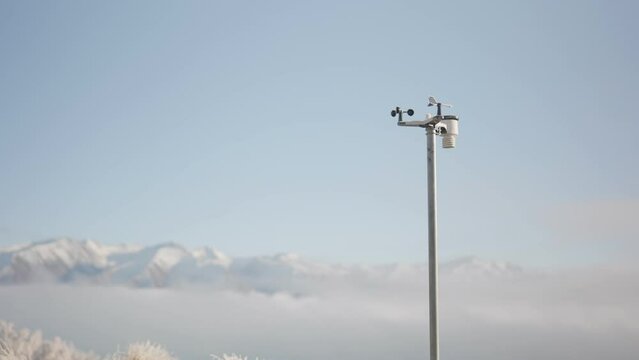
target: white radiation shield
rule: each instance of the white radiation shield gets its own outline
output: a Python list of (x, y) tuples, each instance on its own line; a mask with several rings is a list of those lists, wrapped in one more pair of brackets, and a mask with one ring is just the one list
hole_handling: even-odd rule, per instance
[(458, 118), (450, 116), (452, 117), (445, 116), (441, 123), (446, 126), (446, 131), (443, 135), (442, 144), (443, 148), (456, 148), (456, 138), (458, 134)]

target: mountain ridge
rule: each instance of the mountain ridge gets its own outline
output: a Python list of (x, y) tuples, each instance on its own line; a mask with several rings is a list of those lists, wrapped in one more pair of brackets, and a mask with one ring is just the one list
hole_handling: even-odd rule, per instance
[[(421, 277), (428, 269), (422, 264), (356, 265), (332, 264), (313, 261), (292, 253), (282, 253), (269, 256), (241, 257), (234, 258), (213, 247), (205, 246), (190, 250), (179, 244), (172, 242), (148, 246), (142, 246), (126, 244), (106, 245), (94, 240), (79, 240), (68, 238), (57, 238), (30, 243), (0, 248), (0, 285), (49, 282), (73, 284), (122, 285), (136, 287), (175, 287), (193, 285), (240, 289), (270, 293), (281, 291), (304, 292), (305, 280), (330, 278), (343, 279), (353, 278), (382, 279), (390, 281)], [(440, 273), (444, 276), (473, 279), (484, 277), (497, 277), (512, 278), (525, 273), (521, 267), (505, 262), (486, 261), (475, 257), (464, 257), (440, 265)]]

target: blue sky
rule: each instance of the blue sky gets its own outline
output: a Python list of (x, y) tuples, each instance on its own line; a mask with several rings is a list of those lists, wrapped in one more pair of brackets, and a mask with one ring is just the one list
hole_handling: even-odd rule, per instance
[[(532, 3), (490, 2), (357, 1), (287, 2), (68, 2), (27, 2), (0, 3), (0, 245), (64, 236), (95, 239), (108, 243), (131, 242), (145, 244), (173, 241), (190, 246), (211, 245), (236, 256), (291, 251), (326, 260), (361, 262), (423, 261), (426, 256), (425, 136), (418, 130), (397, 128), (388, 111), (395, 106), (412, 107), (422, 117), (430, 94), (454, 104), (453, 112), (461, 117), (457, 150), (439, 150), (440, 252), (444, 259), (470, 254), (542, 266), (621, 260), (638, 232), (628, 209), (639, 209), (638, 124), (634, 117), (639, 90), (637, 5), (633, 2), (545, 1)], [(612, 239), (605, 234), (583, 239), (592, 223), (617, 229)]]

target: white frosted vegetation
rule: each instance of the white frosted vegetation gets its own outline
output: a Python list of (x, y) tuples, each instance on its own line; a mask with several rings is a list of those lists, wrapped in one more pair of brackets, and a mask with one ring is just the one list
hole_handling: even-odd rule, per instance
[(94, 354), (85, 352), (78, 350), (71, 344), (64, 341), (57, 337), (52, 340), (44, 340), (40, 331), (32, 332), (26, 329), (15, 330), (14, 325), (0, 320), (0, 360), (97, 360), (100, 358)]
[(239, 355), (235, 354), (229, 354), (231, 355), (223, 354), (222, 356), (212, 355), (213, 360), (248, 360), (248, 357), (243, 357)]
[[(149, 342), (140, 342), (131, 344), (125, 352), (118, 352), (101, 358), (95, 354), (78, 350), (71, 344), (56, 337), (51, 340), (44, 340), (41, 331), (31, 331), (27, 329), (16, 329), (13, 324), (0, 320), (0, 360), (178, 360), (160, 345)], [(223, 360), (245, 359), (235, 355), (230, 356), (224, 355)]]
[(148, 342), (142, 342), (131, 344), (125, 353), (117, 353), (109, 358), (108, 360), (177, 360), (165, 349), (160, 345), (152, 343), (147, 341)]

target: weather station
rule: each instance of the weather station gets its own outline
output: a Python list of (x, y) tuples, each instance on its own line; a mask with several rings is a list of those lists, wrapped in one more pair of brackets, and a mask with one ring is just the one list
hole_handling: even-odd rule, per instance
[(442, 136), (442, 145), (444, 149), (455, 148), (458, 131), (458, 117), (454, 115), (442, 115), (442, 107), (452, 108), (451, 104), (443, 104), (431, 96), (428, 103), (429, 107), (437, 106), (437, 115), (427, 114), (424, 120), (404, 121), (403, 116), (405, 114), (412, 118), (415, 112), (411, 109), (404, 111), (397, 107), (391, 111), (391, 117), (398, 117), (397, 126), (425, 128), (427, 138), (427, 167), (428, 173), (427, 177), (428, 201), (428, 261), (429, 283), (429, 324), (430, 346), (430, 360), (439, 360), (438, 317), (437, 305), (438, 295), (438, 274), (437, 251), (437, 220), (436, 177), (436, 136)]

